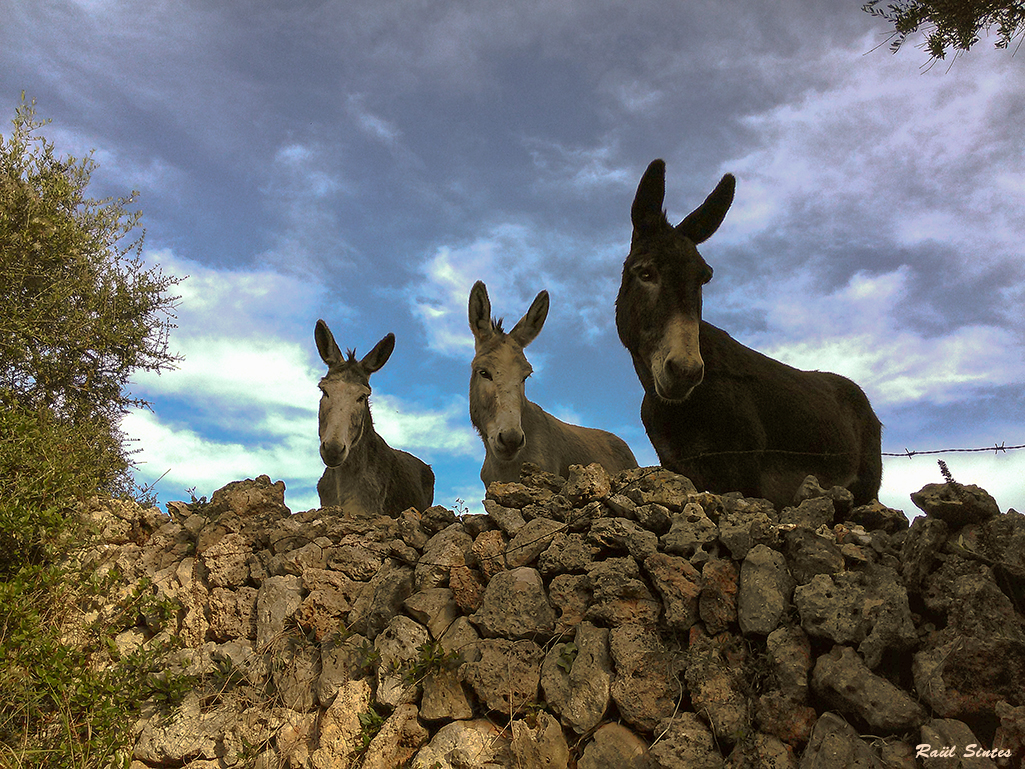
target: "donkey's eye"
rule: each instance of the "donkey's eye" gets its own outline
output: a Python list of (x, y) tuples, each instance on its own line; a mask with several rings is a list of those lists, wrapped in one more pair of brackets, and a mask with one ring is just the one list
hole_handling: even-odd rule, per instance
[(638, 266), (634, 271), (634, 273), (639, 280), (646, 283), (654, 282), (657, 278), (657, 273), (651, 266), (647, 265)]
[(368, 398), (368, 394), (362, 394), (357, 397), (357, 403), (361, 404), (367, 402)]
[(490, 372), (484, 369), (479, 369), (477, 373), (482, 378), (486, 380), (491, 381), (493, 378)]

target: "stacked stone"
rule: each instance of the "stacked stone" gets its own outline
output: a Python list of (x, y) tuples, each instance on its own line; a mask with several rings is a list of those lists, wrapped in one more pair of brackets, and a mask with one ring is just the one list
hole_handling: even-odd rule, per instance
[(331, 507), (292, 515), (283, 504), (284, 486), (264, 476), (216, 491), (208, 505), (169, 504), (170, 520), (127, 505), (99, 505), (90, 511), (108, 540), (90, 556), (105, 571), (117, 565), (127, 592), (147, 577), (155, 594), (181, 603), (175, 625), (155, 633), (145, 617), (116, 639), (123, 651), (180, 637), (185, 648), (168, 655), (168, 672), (196, 676), (196, 690), (172, 713), (150, 708), (141, 722), (132, 767), (343, 767), (469, 769), (476, 767), (680, 768), (723, 767), (955, 767), (915, 746), (956, 747), (963, 766), (1019, 766), (1025, 751), (1025, 515), (1001, 514), (990, 496), (975, 487), (943, 484), (912, 495), (926, 515), (913, 520), (878, 504), (854, 507), (849, 492), (807, 480), (791, 506), (779, 512), (764, 500), (696, 492), (689, 480), (659, 468), (633, 469), (610, 477), (597, 465), (573, 468), (567, 480), (527, 466), (520, 483), (491, 484), (480, 515), (458, 516), (441, 506), (390, 518), (347, 518)]

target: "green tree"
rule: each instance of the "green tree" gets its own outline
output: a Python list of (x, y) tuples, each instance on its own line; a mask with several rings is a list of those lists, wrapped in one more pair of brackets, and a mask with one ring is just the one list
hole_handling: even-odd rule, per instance
[(3, 406), (41, 414), (44, 419), (91, 431), (98, 488), (119, 494), (129, 490), (131, 461), (119, 423), (127, 407), (148, 405), (128, 392), (129, 378), (134, 371), (171, 368), (178, 357), (169, 352), (168, 341), (176, 300), (167, 290), (181, 281), (161, 274), (158, 268), (146, 269), (141, 259), (142, 237), (131, 238), (142, 214), (126, 210), (136, 197), (96, 200), (84, 195), (95, 165), (91, 158), (57, 157), (53, 144), (37, 134), (50, 121), (36, 121), (34, 104), (26, 104), (23, 96), (8, 138), (0, 137), (0, 398)]
[(880, 0), (870, 0), (861, 8), (869, 14), (882, 18), (894, 26), (894, 30), (890, 47), (893, 52), (898, 51), (908, 38), (921, 30), (925, 36), (925, 48), (933, 59), (943, 59), (951, 49), (956, 56), (967, 51), (979, 40), (980, 32), (996, 30), (997, 37), (995, 43), (996, 48), (1006, 48), (1012, 40), (1025, 34), (1025, 4), (1020, 0), (894, 0), (882, 8)]

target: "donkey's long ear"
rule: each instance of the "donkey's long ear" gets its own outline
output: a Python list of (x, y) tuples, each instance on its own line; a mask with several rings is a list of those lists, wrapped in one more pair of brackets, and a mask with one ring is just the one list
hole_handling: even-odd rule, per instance
[(527, 312), (517, 323), (509, 334), (510, 338), (517, 342), (521, 347), (525, 347), (531, 343), (541, 330), (545, 322), (549, 309), (549, 293), (543, 289), (535, 298)]
[(368, 354), (361, 359), (360, 364), (365, 369), (368, 374), (375, 372), (384, 366), (394, 349), (395, 341), (395, 337), (393, 333), (388, 333)]
[(343, 357), (341, 351), (336, 343), (332, 333), (324, 320), (318, 319), (315, 329), (315, 339), (319, 353), (322, 359), (329, 367), (342, 361)]
[(718, 229), (733, 201), (736, 182), (735, 177), (731, 174), (725, 174), (717, 186), (709, 195), (703, 203), (683, 220), (676, 228), (678, 233), (690, 239), (693, 243), (698, 244), (708, 239)]
[(659, 158), (650, 163), (639, 183), (631, 211), (631, 218), (635, 230), (643, 230), (651, 227), (664, 219), (663, 205), (665, 193), (665, 162)]
[(479, 344), (494, 332), (494, 325), (491, 318), (491, 306), (486, 287), (482, 281), (477, 281), (472, 288), (469, 296), (468, 307), (468, 315), (469, 325), (476, 340)]

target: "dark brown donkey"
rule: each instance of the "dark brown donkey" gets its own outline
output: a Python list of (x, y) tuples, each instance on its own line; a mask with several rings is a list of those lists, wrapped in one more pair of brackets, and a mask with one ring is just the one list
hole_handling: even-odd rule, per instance
[(369, 404), (370, 388), (369, 377), (386, 363), (394, 348), (395, 336), (389, 332), (365, 357), (357, 361), (353, 349), (344, 358), (326, 323), (318, 319), (315, 331), (315, 340), (321, 357), (330, 369), (318, 385), (322, 393), (319, 409), (320, 454), (327, 468), (318, 484), (321, 506), (339, 506), (350, 513), (394, 516), (411, 507), (423, 511), (433, 503), (435, 476), (429, 466), (409, 453), (391, 448), (374, 430)]
[(881, 478), (881, 425), (862, 390), (853, 382), (834, 373), (798, 370), (745, 347), (718, 328), (701, 320), (703, 286), (713, 273), (695, 247), (716, 232), (733, 200), (735, 178), (727, 173), (703, 204), (673, 228), (664, 214), (665, 163), (655, 159), (641, 179), (632, 208), (633, 235), (616, 304), (616, 322), (621, 341), (629, 351), (645, 392), (641, 408), (642, 422), (663, 466), (689, 477), (699, 489), (722, 493), (733, 491), (770, 500), (779, 508), (793, 503), (796, 490), (807, 475), (814, 474), (825, 488), (841, 485), (851, 490), (856, 504), (865, 504), (877, 496)]
[(469, 323), (475, 339), (475, 349), (470, 384), (470, 417), (487, 449), (480, 476), (486, 486), (495, 481), (519, 481), (521, 464), (531, 462), (548, 471), (567, 477), (569, 465), (599, 463), (610, 473), (637, 466), (636, 460), (625, 442), (610, 432), (568, 424), (547, 413), (525, 397), (525, 380), (533, 371), (523, 351), (542, 329), (549, 309), (548, 291), (541, 291), (525, 314), (508, 334), (503, 331), (500, 320), (492, 320), (490, 303), (485, 284), (479, 281), (471, 289), (468, 308)]

